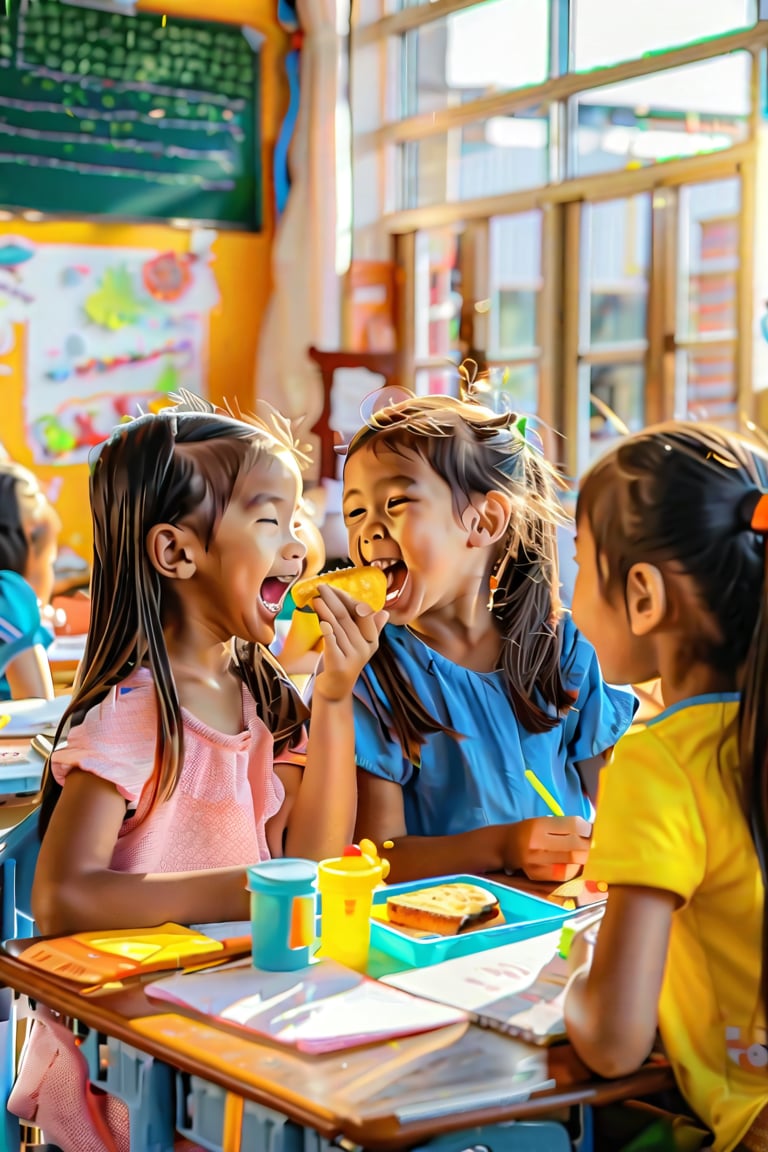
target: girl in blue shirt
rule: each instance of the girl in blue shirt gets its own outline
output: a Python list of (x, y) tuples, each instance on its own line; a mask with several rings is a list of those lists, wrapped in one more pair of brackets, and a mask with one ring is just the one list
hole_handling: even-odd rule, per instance
[[(589, 847), (592, 808), (580, 769), (591, 773), (629, 725), (635, 708), (632, 693), (604, 685), (593, 649), (580, 635), (559, 603), (556, 539), (558, 519), (555, 473), (526, 442), (510, 413), (497, 414), (473, 401), (431, 395), (383, 407), (353, 438), (346, 452), (343, 507), (353, 562), (380, 567), (387, 575), (389, 622), (356, 690), (355, 733), (359, 794), (357, 834), (395, 843), (386, 849), (396, 879), (464, 872), (524, 871), (534, 879), (568, 879), (579, 871)], [(548, 801), (524, 774), (528, 768), (548, 796)]]

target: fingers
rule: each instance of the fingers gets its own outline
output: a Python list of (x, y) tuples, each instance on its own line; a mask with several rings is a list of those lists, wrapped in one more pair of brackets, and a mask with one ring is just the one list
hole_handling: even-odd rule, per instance
[(531, 849), (545, 852), (554, 859), (554, 855), (570, 851), (588, 850), (593, 826), (587, 821), (579, 817), (537, 817), (526, 822), (529, 827), (529, 844)]
[(584, 862), (561, 864), (543, 863), (535, 864), (529, 861), (524, 865), (523, 870), (529, 879), (536, 881), (559, 882), (575, 878), (582, 870)]
[(348, 594), (332, 586), (322, 584), (313, 603), (324, 639), (324, 655), (323, 668), (334, 680), (333, 697), (340, 697), (352, 689), (360, 673), (378, 647), (379, 633), (389, 617), (385, 610), (375, 612), (366, 604), (356, 600)]
[(592, 824), (581, 817), (576, 816), (572, 817), (544, 817), (540, 818), (549, 835), (573, 835), (583, 838), (590, 838), (592, 833)]
[(379, 634), (389, 615), (385, 611), (375, 612), (366, 604), (356, 601), (345, 593), (336, 590), (328, 586), (323, 586), (313, 605), (320, 621), (321, 630), (326, 637), (333, 636), (341, 649), (346, 650), (351, 646), (355, 647), (361, 637), (367, 645), (377, 644)]
[(521, 869), (532, 879), (562, 882), (577, 875), (587, 860), (590, 846), (591, 824), (579, 817), (535, 817), (509, 826), (509, 837), (505, 862)]

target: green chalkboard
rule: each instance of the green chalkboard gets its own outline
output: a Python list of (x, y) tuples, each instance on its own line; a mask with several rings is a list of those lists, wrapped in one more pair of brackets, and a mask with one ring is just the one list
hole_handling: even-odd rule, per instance
[(50, 0), (24, 0), (0, 26), (0, 205), (49, 213), (99, 215), (132, 219), (186, 218), (258, 231), (261, 220), (260, 138), (258, 124), (259, 58), (239, 27), (144, 14), (127, 15)]

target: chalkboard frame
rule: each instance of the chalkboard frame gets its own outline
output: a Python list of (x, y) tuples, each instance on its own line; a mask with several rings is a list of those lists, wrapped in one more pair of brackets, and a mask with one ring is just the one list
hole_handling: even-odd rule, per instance
[[(103, 218), (119, 222), (179, 222), (252, 232), (263, 230), (264, 198), (261, 109), (263, 63), (258, 36), (249, 36), (249, 29), (223, 22), (173, 18), (166, 29), (166, 18), (153, 13), (120, 13), (53, 0), (27, 0), (0, 24), (0, 52), (10, 42), (12, 58), (0, 57), (0, 206), (18, 212), (39, 213), (47, 218)], [(37, 41), (23, 57), (17, 46), (28, 28), (29, 14), (50, 18), (54, 32), (76, 12), (83, 20), (83, 34), (95, 38), (106, 25), (117, 41), (126, 29), (139, 29), (138, 43), (147, 63), (146, 29), (164, 46), (164, 35), (181, 37), (181, 60), (170, 55), (176, 45), (158, 49), (157, 58), (177, 68), (196, 67), (195, 82), (207, 66), (199, 87), (177, 87), (146, 83), (141, 69), (128, 80), (114, 78), (117, 51), (100, 66), (112, 74), (83, 78), (49, 68), (47, 50), (43, 61)], [(218, 92), (211, 90), (218, 60), (238, 64), (234, 80), (226, 75)], [(219, 59), (189, 63), (193, 47), (203, 54), (205, 38), (213, 36)], [(237, 56), (223, 54), (220, 45), (237, 43)], [(111, 166), (102, 162), (107, 150), (119, 161)], [(127, 128), (131, 137), (123, 142), (118, 132)], [(49, 39), (54, 46), (67, 34)], [(98, 41), (94, 53), (105, 52)], [(34, 61), (35, 46), (42, 64)], [(228, 64), (218, 71), (234, 72)], [(78, 51), (88, 51), (84, 39)], [(65, 150), (77, 153), (70, 161)]]

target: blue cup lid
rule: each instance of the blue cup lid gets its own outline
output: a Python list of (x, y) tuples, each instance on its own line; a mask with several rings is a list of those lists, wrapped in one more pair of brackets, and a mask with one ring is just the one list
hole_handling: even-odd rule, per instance
[(313, 861), (296, 858), (279, 858), (261, 862), (247, 868), (248, 890), (261, 889), (281, 885), (295, 885), (301, 887), (311, 886), (315, 882), (317, 875), (317, 864)]

